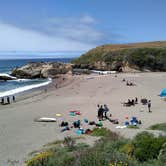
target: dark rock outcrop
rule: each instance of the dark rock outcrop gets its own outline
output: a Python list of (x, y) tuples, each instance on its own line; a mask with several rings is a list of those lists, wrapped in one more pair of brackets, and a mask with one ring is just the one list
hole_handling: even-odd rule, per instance
[(33, 62), (35, 63), (30, 63), (22, 67), (14, 69), (12, 72), (12, 76), (14, 76), (18, 78), (26, 78), (30, 79), (39, 78), (49, 78), (47, 77), (53, 78), (57, 77), (57, 75), (63, 74), (72, 73), (72, 66), (71, 64), (67, 64), (56, 62), (47, 62), (49, 63), (43, 62)]

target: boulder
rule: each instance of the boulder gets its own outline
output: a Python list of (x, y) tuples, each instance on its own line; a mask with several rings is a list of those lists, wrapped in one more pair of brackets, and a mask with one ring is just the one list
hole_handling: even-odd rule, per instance
[(14, 76), (18, 78), (26, 78), (30, 79), (39, 78), (55, 78), (57, 75), (62, 74), (67, 74), (68, 72), (72, 72), (72, 66), (71, 64), (67, 64), (56, 62), (38, 62), (36, 63), (30, 63), (22, 67), (14, 69), (12, 72), (12, 76)]

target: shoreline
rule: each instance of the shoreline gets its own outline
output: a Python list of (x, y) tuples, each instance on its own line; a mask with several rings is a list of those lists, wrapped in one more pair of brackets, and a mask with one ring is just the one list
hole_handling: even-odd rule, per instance
[[(52, 79), (50, 80), (49, 78), (47, 82), (40, 83), (35, 85), (30, 85), (15, 89), (8, 91), (4, 94), (5, 95), (0, 96), (0, 98), (6, 98), (8, 96), (10, 97), (15, 96), (16, 98), (16, 102), (12, 102), (9, 104), (12, 104), (20, 101), (25, 100), (32, 97), (38, 96), (44, 94), (49, 93), (53, 90), (64, 87), (65, 86), (69, 84), (71, 82), (68, 82), (69, 77), (65, 76), (61, 76), (58, 78)], [(4, 105), (9, 105), (7, 104), (6, 104)], [(72, 80), (71, 77), (70, 79)], [(12, 93), (9, 93), (10, 92)]]

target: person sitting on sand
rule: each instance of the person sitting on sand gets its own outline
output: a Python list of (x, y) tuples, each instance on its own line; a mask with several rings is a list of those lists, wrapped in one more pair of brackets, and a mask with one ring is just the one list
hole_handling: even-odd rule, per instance
[(131, 105), (133, 105), (134, 107), (135, 103), (134, 98), (133, 100), (132, 98)]
[(133, 86), (134, 85), (131, 81), (129, 85), (129, 86)]
[(129, 98), (127, 104), (131, 104), (131, 100)]
[(129, 86), (130, 85), (128, 81), (127, 81), (126, 85)]

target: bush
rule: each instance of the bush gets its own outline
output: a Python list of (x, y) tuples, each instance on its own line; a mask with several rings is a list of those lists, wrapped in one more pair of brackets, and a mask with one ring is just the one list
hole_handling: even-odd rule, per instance
[(158, 159), (164, 163), (166, 163), (166, 141), (162, 146), (159, 153), (158, 158)]
[(69, 137), (65, 137), (64, 140), (64, 145), (65, 145), (71, 150), (73, 150), (75, 146), (75, 142), (76, 143), (75, 139), (72, 139), (74, 138), (67, 136)]
[(134, 154), (137, 159), (142, 162), (146, 161), (150, 159), (156, 159), (162, 146), (166, 140), (166, 137), (157, 137), (159, 138), (154, 137), (154, 135), (147, 132), (143, 132), (138, 134), (137, 135), (133, 141), (133, 144), (135, 148)]
[[(96, 128), (94, 131), (94, 135), (103, 137), (97, 141), (93, 147), (90, 147), (83, 143), (75, 144), (75, 140), (69, 136), (64, 139), (64, 144), (67, 145), (63, 147), (61, 146), (55, 146), (48, 152), (43, 152), (37, 155), (32, 159), (27, 161), (26, 166), (85, 166), (152, 166), (150, 165), (157, 166), (163, 166), (166, 162), (166, 137), (155, 137), (154, 135), (147, 132), (138, 133), (133, 140), (129, 140), (119, 137), (119, 135), (104, 128)], [(61, 144), (63, 141), (58, 142)]]
[(75, 161), (75, 158), (72, 153), (68, 152), (65, 148), (60, 150), (56, 152), (55, 152), (54, 156), (51, 156), (47, 162), (46, 165), (42, 165), (45, 166), (73, 166), (73, 162)]
[(53, 154), (52, 152), (43, 152), (39, 154), (38, 154), (34, 157), (31, 159), (26, 161), (26, 166), (45, 166), (47, 163), (50, 157), (54, 155)]
[(121, 149), (122, 152), (127, 154), (129, 157), (133, 157), (135, 148), (133, 144), (132, 143), (128, 143), (124, 145)]
[(110, 140), (116, 140), (120, 137), (119, 134), (115, 133), (116, 132), (112, 132), (108, 129), (103, 127), (99, 128), (94, 128), (92, 134), (92, 136), (101, 136), (105, 138), (106, 140), (108, 138)]
[(161, 130), (166, 132), (166, 123), (162, 123), (154, 125), (153, 125), (149, 127), (149, 129), (154, 130)]
[(105, 159), (105, 157), (102, 152), (99, 151), (95, 149), (91, 149), (83, 152), (80, 152), (80, 154), (77, 154), (77, 159), (76, 157), (75, 165), (73, 166), (108, 166), (109, 162)]

